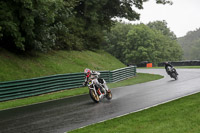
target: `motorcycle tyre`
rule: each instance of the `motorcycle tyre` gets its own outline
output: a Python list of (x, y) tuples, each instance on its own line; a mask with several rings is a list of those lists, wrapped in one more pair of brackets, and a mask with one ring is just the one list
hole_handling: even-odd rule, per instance
[(172, 73), (172, 77), (176, 80), (178, 79), (177, 75), (174, 73)]
[(91, 98), (94, 102), (99, 103), (100, 100), (98, 95), (95, 95), (95, 94), (94, 90), (90, 89), (89, 92)]
[(106, 98), (109, 100), (113, 99), (112, 98), (112, 92), (110, 92), (108, 93), (107, 91)]

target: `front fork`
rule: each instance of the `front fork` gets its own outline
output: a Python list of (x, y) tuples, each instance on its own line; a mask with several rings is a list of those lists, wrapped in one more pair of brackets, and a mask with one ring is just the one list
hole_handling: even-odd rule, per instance
[[(95, 93), (95, 95), (101, 96), (99, 95), (104, 94), (105, 96), (106, 92), (106, 91), (104, 87), (100, 84), (96, 85), (93, 85), (93, 87), (89, 89), (93, 89)], [(101, 91), (101, 89), (102, 89), (102, 90)]]
[(99, 95), (97, 94), (97, 90), (95, 88), (94, 84), (91, 86), (89, 86), (89, 89), (93, 90), (95, 93), (95, 95)]
[[(88, 85), (89, 89), (93, 89), (95, 93), (95, 95), (101, 95), (103, 92), (105, 96), (107, 92), (107, 90), (106, 86), (107, 88), (106, 83), (104, 80), (104, 84), (99, 83), (97, 79), (95, 80), (93, 80), (89, 86)], [(102, 88), (102, 92), (101, 90)]]

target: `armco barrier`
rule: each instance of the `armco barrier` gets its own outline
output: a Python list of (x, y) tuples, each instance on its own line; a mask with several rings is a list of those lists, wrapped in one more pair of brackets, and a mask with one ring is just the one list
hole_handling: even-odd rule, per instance
[(119, 69), (112, 71), (110, 71), (110, 75), (111, 75), (110, 77), (110, 81), (113, 82), (117, 82), (128, 78), (131, 77), (135, 76), (136, 72), (136, 67), (134, 66), (129, 66), (131, 67), (127, 67)]
[[(12, 100), (13, 99), (22, 98), (52, 92), (62, 90), (76, 88), (81, 87), (83, 82), (84, 82), (84, 73), (73, 73), (69, 74), (61, 74), (36, 78), (22, 80), (18, 80), (5, 82), (0, 82), (0, 101)], [(135, 76), (136, 72), (136, 68), (135, 66), (131, 66), (111, 71), (100, 71), (101, 74), (100, 77), (105, 79), (106, 82), (115, 82), (123, 80), (127, 78)]]
[[(180, 61), (172, 62), (168, 62), (175, 66), (200, 66), (200, 60), (190, 60), (186, 61)], [(158, 66), (162, 67), (163, 65), (164, 67), (164, 62), (160, 63), (158, 63)]]

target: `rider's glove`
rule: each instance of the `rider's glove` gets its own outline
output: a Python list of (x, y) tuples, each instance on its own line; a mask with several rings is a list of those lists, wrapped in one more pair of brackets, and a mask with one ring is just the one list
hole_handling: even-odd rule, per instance
[(87, 84), (87, 82), (83, 82), (83, 85), (86, 86)]

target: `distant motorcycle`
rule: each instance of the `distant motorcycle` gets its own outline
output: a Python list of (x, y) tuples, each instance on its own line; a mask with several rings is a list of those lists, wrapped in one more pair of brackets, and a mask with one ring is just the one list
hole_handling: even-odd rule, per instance
[[(89, 93), (91, 98), (94, 102), (99, 103), (101, 99), (106, 98), (109, 100), (113, 99), (112, 98), (112, 93), (110, 90), (109, 92), (107, 91), (106, 90), (103, 85), (104, 84), (99, 83), (98, 80), (99, 79), (93, 79), (88, 82)], [(100, 95), (100, 94), (103, 94), (101, 98)], [(101, 91), (101, 93), (98, 92)]]
[(168, 67), (166, 71), (167, 71), (168, 75), (170, 75), (170, 77), (175, 79), (176, 81), (178, 78), (178, 74), (175, 68), (173, 67)]

